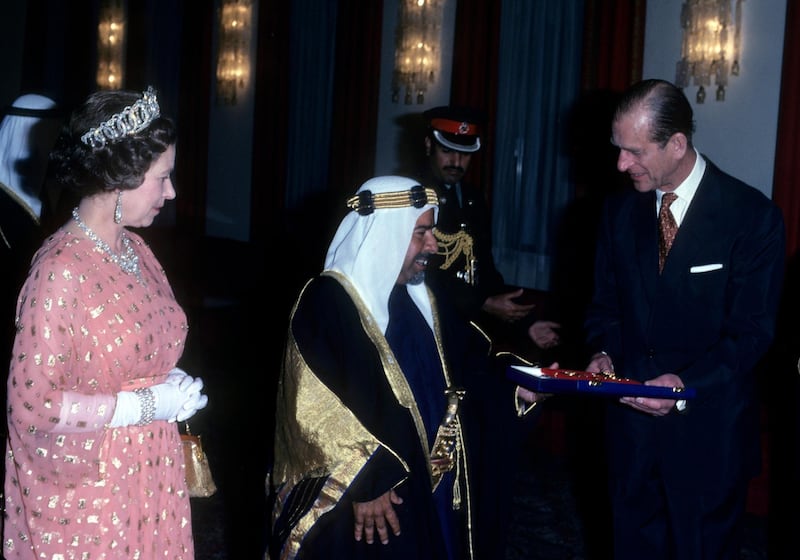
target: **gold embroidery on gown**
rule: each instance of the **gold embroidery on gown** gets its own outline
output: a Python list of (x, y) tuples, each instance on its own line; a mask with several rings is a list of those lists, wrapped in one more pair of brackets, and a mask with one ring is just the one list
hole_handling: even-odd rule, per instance
[(108, 261), (89, 240), (58, 230), (34, 256), (31, 272), (22, 290), (17, 309), (17, 329), (8, 386), (10, 413), (5, 494), (6, 515), (3, 539), (4, 558), (156, 558), (189, 560), (194, 557), (190, 504), (185, 485), (177, 424), (158, 420), (145, 427), (105, 428), (113, 414), (116, 392), (161, 381), (182, 355), (188, 329), (186, 316), (176, 299), (159, 262), (140, 236), (130, 232), (142, 269), (143, 285)]

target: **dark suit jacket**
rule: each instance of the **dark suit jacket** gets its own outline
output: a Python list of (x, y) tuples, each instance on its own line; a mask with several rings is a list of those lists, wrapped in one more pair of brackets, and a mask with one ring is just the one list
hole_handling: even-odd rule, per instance
[(657, 273), (658, 231), (654, 193), (625, 192), (606, 201), (596, 255), (595, 290), (586, 323), (589, 345), (595, 350), (606, 350), (613, 359), (617, 374), (644, 381), (665, 373), (675, 373), (698, 393), (685, 413), (654, 418), (613, 402), (608, 410), (609, 458), (612, 473), (623, 474), (655, 456), (663, 476), (691, 489), (704, 484), (740, 484), (759, 469), (758, 412), (755, 378), (756, 366), (773, 341), (776, 315), (784, 273), (785, 232), (781, 211), (757, 190), (728, 175), (707, 160), (707, 168), (676, 237), (662, 274)]

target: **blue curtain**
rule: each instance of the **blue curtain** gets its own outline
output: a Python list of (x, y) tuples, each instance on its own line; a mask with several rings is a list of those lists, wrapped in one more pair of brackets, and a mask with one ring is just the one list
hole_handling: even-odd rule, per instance
[(291, 211), (301, 205), (308, 197), (317, 195), (328, 188), (328, 171), (331, 129), (337, 10), (338, 2), (320, 2), (316, 0), (291, 0), (291, 39), (289, 73), (289, 110), (287, 161), (286, 207)]
[(569, 158), (565, 145), (568, 132), (567, 117), (580, 92), (584, 13), (584, 0), (555, 1), (547, 0), (502, 0), (498, 92), (492, 201), (493, 217), (493, 246), (496, 263), (507, 283), (542, 290), (549, 289), (556, 228), (562, 212), (572, 198), (574, 189), (569, 176)]

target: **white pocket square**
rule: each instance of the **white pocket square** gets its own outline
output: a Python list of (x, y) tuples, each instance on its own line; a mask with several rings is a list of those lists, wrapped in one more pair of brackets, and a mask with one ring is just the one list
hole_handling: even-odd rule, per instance
[(723, 268), (723, 264), (719, 263), (709, 264), (705, 265), (693, 266), (690, 269), (690, 273), (703, 273), (718, 270)]

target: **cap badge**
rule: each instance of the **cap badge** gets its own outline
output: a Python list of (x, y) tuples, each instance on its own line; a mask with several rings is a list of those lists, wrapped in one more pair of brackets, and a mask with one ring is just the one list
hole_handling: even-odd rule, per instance
[(470, 126), (468, 122), (461, 122), (459, 125), (457, 134), (466, 134), (469, 132)]

